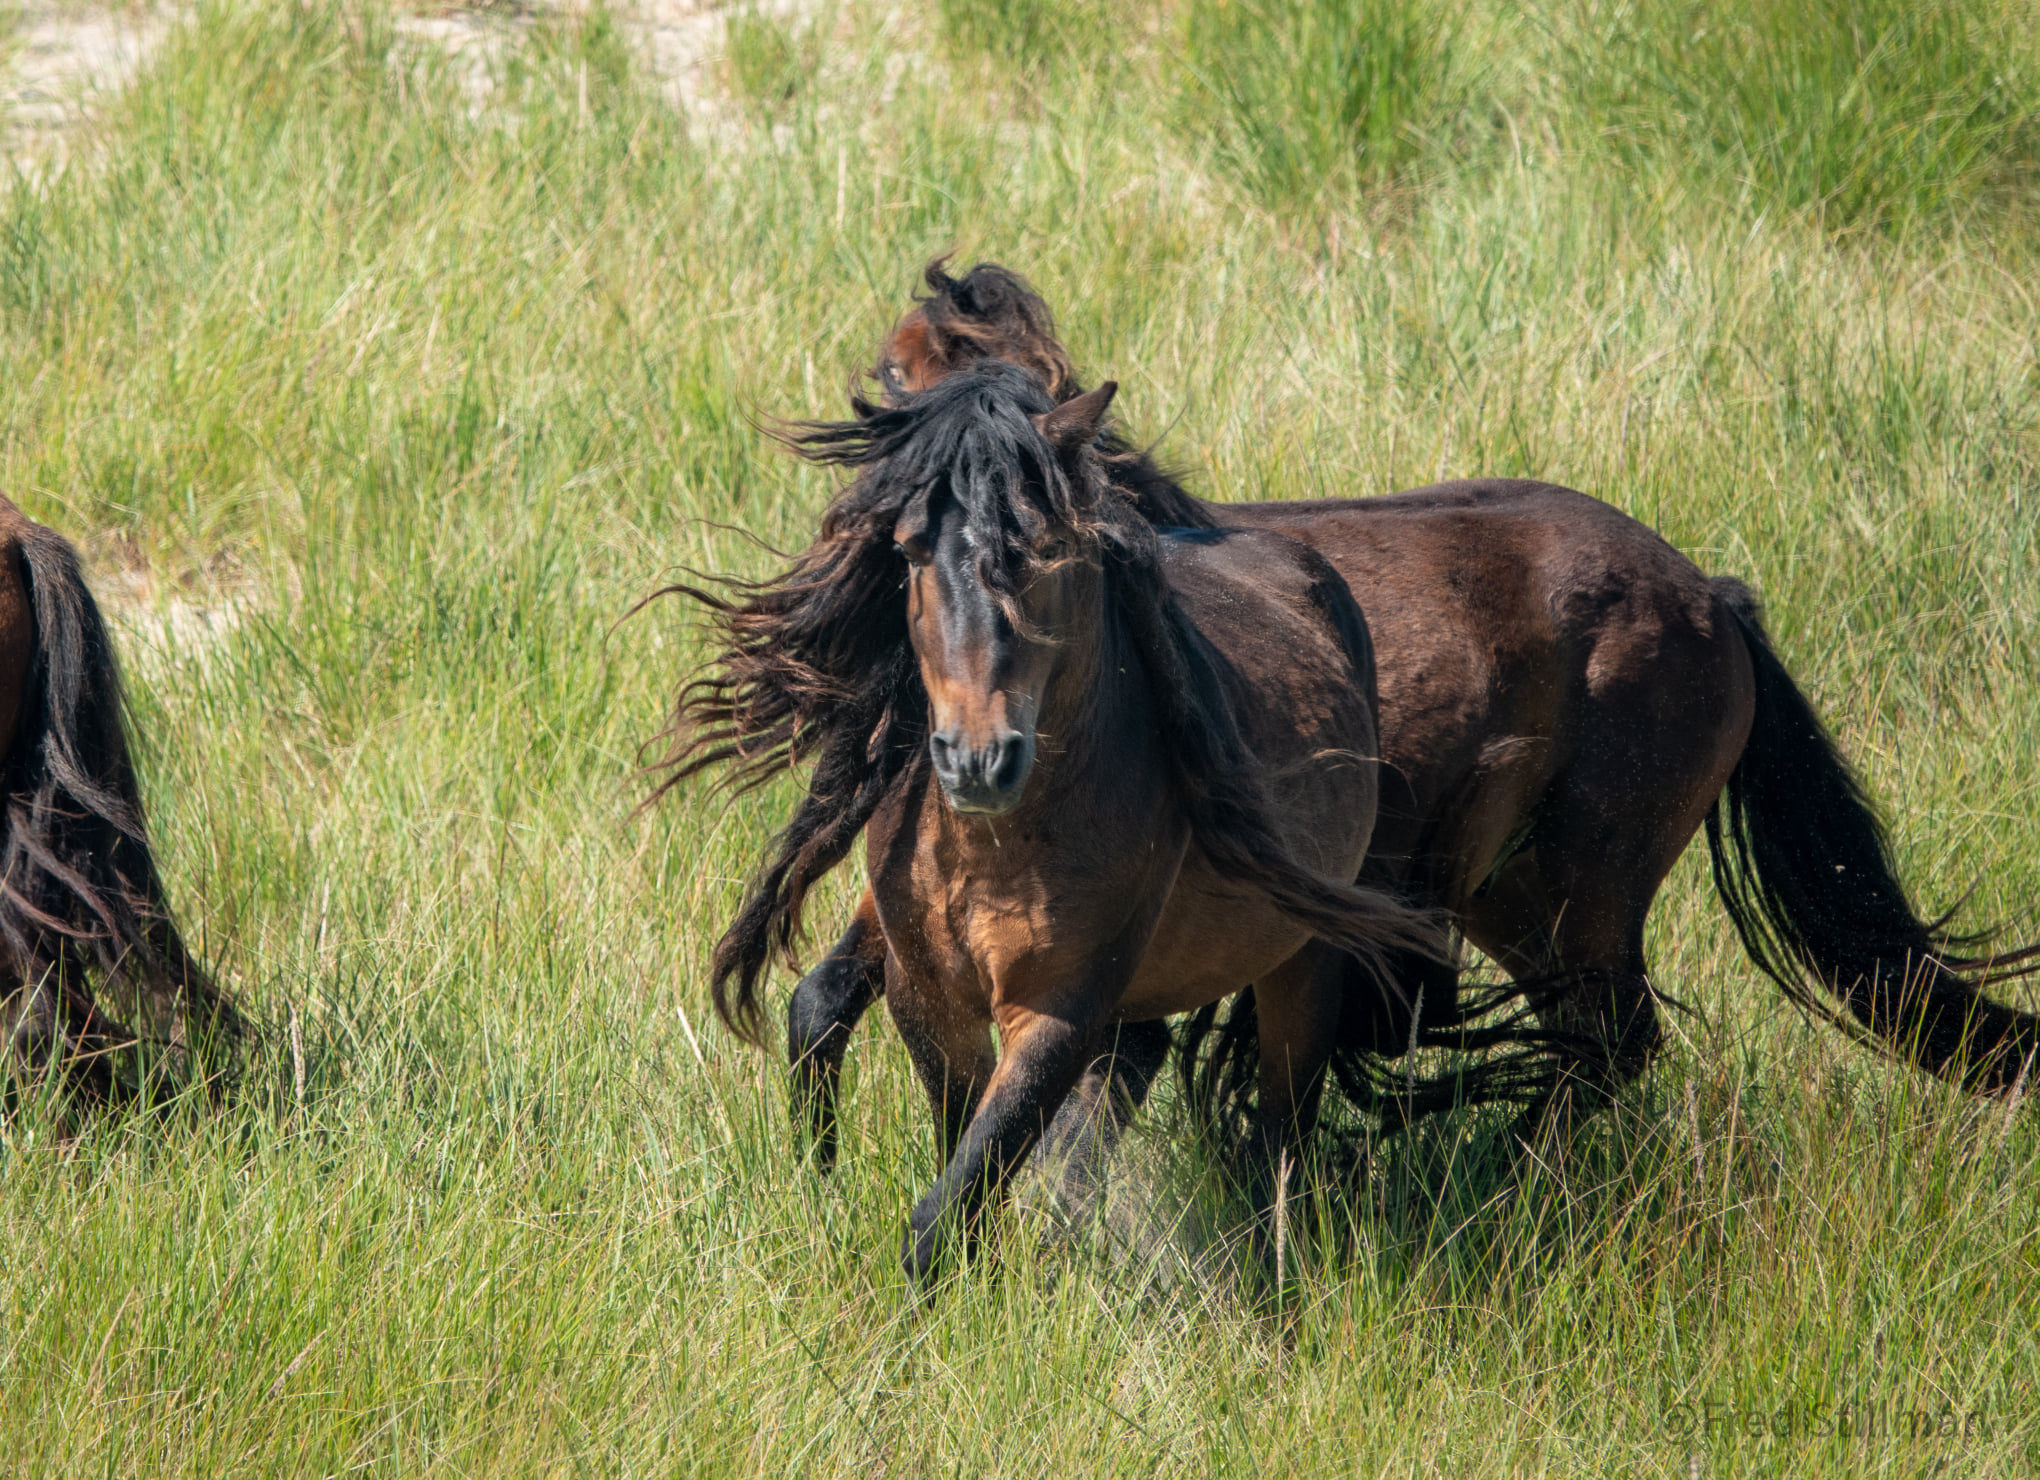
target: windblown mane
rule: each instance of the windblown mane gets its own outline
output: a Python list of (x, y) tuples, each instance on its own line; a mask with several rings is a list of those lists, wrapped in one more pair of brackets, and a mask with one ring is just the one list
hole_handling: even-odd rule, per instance
[(808, 890), (844, 856), (881, 802), (923, 765), (927, 701), (906, 629), (902, 560), (892, 546), (898, 519), (915, 502), (951, 498), (962, 511), (986, 588), (1014, 604), (1048, 545), (1104, 567), (1110, 606), (1142, 660), (1180, 797), (1199, 845), (1219, 873), (1258, 886), (1298, 921), (1366, 958), (1386, 947), (1443, 950), (1428, 922), (1383, 895), (1319, 876), (1292, 859), (1270, 821), (1268, 803), (1206, 642), (1179, 609), (1163, 577), (1157, 529), (1086, 455), (1075, 473), (1065, 468), (1033, 420), (1056, 405), (1031, 371), (994, 359), (978, 364), (892, 406), (861, 406), (856, 421), (796, 426), (788, 442), (809, 459), (859, 470), (826, 511), (818, 538), (781, 576), (762, 582), (723, 581), (720, 593), (689, 586), (670, 587), (703, 603), (722, 649), (680, 695), (671, 726), (662, 791), (710, 767), (729, 766), (728, 784), (748, 790), (799, 764), (812, 764), (805, 794), (713, 953), (712, 992), (719, 1015), (740, 1036), (759, 1038), (757, 987), (773, 953), (790, 953)]
[[(946, 273), (947, 255), (932, 258), (922, 270), (929, 294), (916, 297), (916, 310), (926, 326), (929, 350), (938, 363), (953, 370), (988, 361), (1003, 361), (1029, 369), (1058, 404), (1086, 391), (1057, 335), (1052, 311), (1021, 275), (999, 264), (979, 262), (958, 278)], [(1095, 443), (1108, 481), (1129, 499), (1148, 522), (1159, 527), (1214, 528), (1225, 522), (1211, 505), (1193, 496), (1148, 450), (1135, 447), (1109, 424)], [(860, 415), (869, 406), (859, 400)], [(872, 378), (883, 379), (875, 367)]]
[(949, 368), (961, 368), (977, 360), (1000, 359), (1033, 371), (1055, 402), (1064, 402), (1084, 392), (1068, 355), (1057, 336), (1053, 316), (1047, 304), (1020, 275), (998, 264), (978, 263), (957, 279), (946, 274), (947, 253), (930, 259), (922, 273), (930, 294), (914, 298), (927, 329), (930, 350)]

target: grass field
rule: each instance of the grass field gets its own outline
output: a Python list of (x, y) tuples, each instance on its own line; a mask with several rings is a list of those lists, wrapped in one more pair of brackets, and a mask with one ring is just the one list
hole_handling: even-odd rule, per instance
[[(66, 1145), (32, 1105), (0, 1127), (0, 1469), (16, 1475), (535, 1474), (2027, 1475), (2040, 1468), (2040, 1141), (2030, 1109), (1968, 1103), (1797, 1018), (1746, 964), (1692, 855), (1652, 918), (1657, 976), (1695, 1011), (1644, 1088), (1511, 1199), (1496, 1176), (1490, 1123), (1471, 1115), (1383, 1156), (1340, 1238), (1306, 1239), (1286, 1319), (1241, 1299), (1208, 1183), (1165, 1096), (1123, 1154), (1106, 1223), (1068, 1227), (1035, 1195), (1006, 1228), (1004, 1260), (918, 1307), (895, 1262), (904, 1211), (932, 1171), (933, 1132), (882, 1020), (854, 1048), (845, 1166), (825, 1182), (798, 1161), (775, 1064), (732, 1041), (707, 1008), (706, 952), (789, 794), (731, 803), (697, 788), (642, 817), (637, 756), (698, 649), (677, 603), (619, 618), (681, 565), (757, 573), (807, 538), (830, 485), (772, 450), (752, 418), (833, 413), (932, 251), (1007, 261), (1043, 288), (1088, 376), (1116, 376), (1125, 422), (1220, 498), (1376, 492), (1460, 473), (1535, 474), (1604, 496), (1766, 597), (1780, 647), (1870, 780), (1923, 905), (2040, 934), (2040, 17), (2029, 3), (1286, 0), (914, 0), (733, 24), (712, 116), (675, 111), (612, 17), (541, 14), (481, 101), (438, 53), (399, 42), (384, 11), (309, 3), (201, 9), (58, 173), (0, 189), (0, 489), (78, 540), (121, 631), (160, 854), (193, 935), (272, 1028), (239, 1104), (165, 1124), (107, 1121)], [(826, 937), (857, 887), (849, 868), (816, 913)]]

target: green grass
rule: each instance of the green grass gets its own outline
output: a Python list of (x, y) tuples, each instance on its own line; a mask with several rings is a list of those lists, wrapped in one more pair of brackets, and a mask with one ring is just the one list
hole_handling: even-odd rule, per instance
[(1639, 0), (1590, 8), (1571, 82), (1600, 112), (1616, 144), (1635, 159), (1661, 157), (1708, 178), (1712, 188), (1775, 209), (1814, 211), (1838, 226), (1888, 227), (1988, 212), (2009, 194), (2033, 187), (2040, 158), (2040, 76), (2026, 35), (2036, 17), (2029, 6), (1892, 0), (1761, 0), (1734, 6), (1703, 0)]
[(1126, 11), (1112, 0), (936, 0), (934, 19), (946, 52), (963, 60), (981, 52), (988, 55), (999, 68), (1014, 70), (1031, 79), (1050, 67), (1066, 67), (1082, 58), (1094, 60), (1115, 50), (1114, 29)]
[[(2040, 933), (2040, 391), (2032, 198), (2009, 172), (1989, 212), (1921, 212), (1898, 231), (1849, 230), (1820, 199), (1722, 190), (1719, 159), (1638, 155), (1628, 140), (1688, 138), (1704, 118), (1639, 119), (1569, 85), (1587, 31), (1469, 3), (1487, 103), (1459, 124), (1411, 110), (1427, 150), (1388, 184), (1362, 168), (1304, 196), (1260, 190), (1216, 127), (1184, 127), (1210, 75), (1185, 52), (1196, 14), (1115, 3), (1111, 45), (1016, 69), (955, 39), (956, 7), (929, 0), (886, 22), (853, 6), (824, 14), (797, 87), (734, 55), (720, 75), (757, 104), (690, 133), (611, 20), (540, 20), (476, 116), (458, 75), (356, 6), (211, 8), (162, 55), (69, 169), (0, 195), (0, 488), (80, 541), (122, 630), (157, 837), (174, 894), (220, 969), (275, 1027), (241, 1105), (166, 1125), (108, 1122), (67, 1147), (32, 1113), (0, 1127), (0, 1471), (25, 1474), (2029, 1474), (2040, 1460), (2040, 1135), (1798, 1022), (1745, 964), (1692, 856), (1669, 882), (1649, 935), (1660, 980), (1696, 1010), (1647, 1084), (1513, 1201), (1500, 1201), (1486, 1122), (1457, 1123), (1385, 1156), (1355, 1208), (1317, 1207), (1287, 1325), (1238, 1299), (1225, 1219), (1165, 1100), (1120, 1161), (1112, 1237), (1023, 1210), (1006, 1228), (1004, 1261), (918, 1308), (894, 1262), (904, 1212), (933, 1169), (928, 1115), (882, 1020), (855, 1046), (846, 1165), (825, 1184), (796, 1160), (775, 1066), (732, 1042), (707, 1011), (706, 951), (788, 795), (730, 803), (694, 788), (642, 818), (636, 756), (699, 650), (677, 605), (617, 619), (680, 566), (755, 572), (809, 536), (829, 484), (770, 449), (753, 416), (833, 414), (930, 253), (951, 246), (1023, 268), (1048, 295), (1088, 377), (1118, 377), (1125, 417), (1206, 490), (1234, 498), (1379, 491), (1456, 473), (1535, 473), (1601, 494), (1766, 595), (1780, 646), (1869, 778), (1924, 902)], [(1879, 1416), (1880, 1431), (1753, 1436), (1748, 1426), (1816, 1404)], [(165, 640), (165, 612), (235, 603), (239, 623), (212, 645)], [(1895, 1437), (1892, 1414), (1980, 1413), (1967, 1437)], [(849, 868), (815, 911), (826, 931), (857, 887)]]
[(1487, 38), (1469, 32), (1465, 6), (1410, 0), (1210, 0), (1186, 7), (1183, 44), (1187, 64), (1199, 85), (1187, 90), (1183, 105), (1194, 130), (1210, 133), (1220, 156), (1256, 194), (1278, 206), (1315, 201), (1351, 190), (1356, 181), (1379, 186), (1409, 174), (1452, 139), (1473, 104), (1482, 69), (1474, 60)]
[(727, 18), (722, 52), (731, 92), (770, 113), (792, 103), (804, 88), (811, 84), (821, 60), (817, 25), (794, 25), (762, 12), (740, 11)]

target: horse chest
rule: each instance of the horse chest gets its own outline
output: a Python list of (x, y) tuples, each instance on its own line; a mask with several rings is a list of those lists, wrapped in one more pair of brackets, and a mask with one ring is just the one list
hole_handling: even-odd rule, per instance
[(994, 1018), (1008, 1006), (1044, 1007), (1074, 992), (1116, 994), (1135, 971), (1182, 860), (1187, 837), (1180, 827), (1159, 827), (1138, 846), (1098, 854), (1083, 846), (1087, 829), (1063, 815), (1027, 819), (1002, 828), (953, 821), (931, 806), (912, 817), (908, 846), (880, 849), (871, 884), (890, 945), (917, 983)]
[(1137, 971), (1128, 985), (1117, 1015), (1124, 1020), (1137, 1021), (1190, 1011), (1227, 996), (1286, 960), (1303, 945), (1308, 935), (1272, 905), (1264, 893), (1222, 879), (1199, 858), (1185, 865)]

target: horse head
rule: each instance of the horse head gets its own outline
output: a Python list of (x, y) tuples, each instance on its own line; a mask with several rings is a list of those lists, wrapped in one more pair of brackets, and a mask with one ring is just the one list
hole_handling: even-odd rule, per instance
[(944, 271), (946, 257), (929, 261), (922, 275), (930, 291), (903, 317), (884, 341), (871, 373), (879, 382), (883, 399), (891, 405), (930, 388), (946, 376), (987, 360), (1001, 360), (1032, 372), (1055, 402), (1068, 401), (1082, 391), (1070, 359), (1057, 337), (1053, 317), (1045, 302), (1019, 274), (997, 264), (979, 263), (958, 278)]
[[(1073, 655), (1094, 650), (1102, 606), (1102, 579), (1090, 499), (1082, 491), (1091, 474), (1084, 459), (1117, 386), (1109, 382), (1077, 400), (1003, 421), (1006, 435), (957, 443), (958, 460), (906, 501), (894, 526), (894, 544), (906, 567), (907, 631), (929, 700), (928, 756), (944, 798), (957, 813), (998, 817), (1019, 805), (1035, 763), (1037, 729), (1051, 685)], [(1031, 388), (1003, 365), (970, 377), (986, 384), (994, 407)]]

